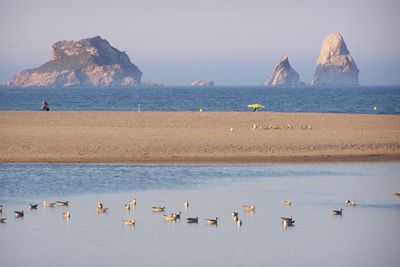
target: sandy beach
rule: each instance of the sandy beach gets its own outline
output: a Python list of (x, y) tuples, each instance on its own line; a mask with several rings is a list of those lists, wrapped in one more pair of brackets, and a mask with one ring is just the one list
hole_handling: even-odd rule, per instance
[(67, 163), (233, 163), (304, 162), (333, 161), (381, 161), (400, 160), (400, 116), (390, 115), (320, 114), (316, 113), (230, 112), (65, 112), (8, 112), (0, 112), (0, 162), (11, 162), (31, 163), (38, 162)]

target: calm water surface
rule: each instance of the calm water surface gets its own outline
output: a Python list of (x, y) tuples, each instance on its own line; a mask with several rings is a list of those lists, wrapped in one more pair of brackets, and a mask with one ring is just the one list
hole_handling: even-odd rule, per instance
[[(0, 266), (230, 266), (397, 266), (400, 261), (400, 230), (400, 200), (391, 193), (400, 191), (400, 163), (382, 163), (342, 164), (325, 164), (215, 165), (181, 165), (47, 164), (0, 164), (0, 203), (5, 207), (1, 217), (8, 217), (7, 224), (0, 224)], [(168, 212), (183, 211), (182, 220), (174, 223), (163, 221), (163, 215), (151, 212), (151, 206), (165, 205)], [(41, 202), (46, 199), (53, 201), (67, 198), (70, 202), (70, 207), (27, 209), (29, 202)], [(296, 226), (286, 229), (282, 228), (280, 216), (291, 216), (296, 220)], [(136, 208), (127, 213), (122, 205), (134, 196), (139, 200)], [(108, 214), (98, 215), (94, 212), (97, 201), (102, 201), (110, 210)], [(244, 223), (239, 230), (233, 222), (230, 215), (235, 209)], [(253, 202), (257, 208), (254, 214), (245, 213), (240, 206)], [(216, 216), (220, 218), (218, 226), (207, 225), (203, 219)], [(125, 227), (121, 221), (127, 218), (134, 218), (137, 222), (136, 227)], [(189, 225), (184, 219), (189, 216), (199, 216), (199, 224)], [(337, 208), (344, 208), (343, 217), (331, 216), (330, 211)], [(21, 219), (13, 218), (13, 210), (25, 210), (25, 217)], [(356, 199), (357, 207), (344, 207), (343, 202), (347, 199)], [(71, 210), (71, 220), (62, 219), (62, 212)], [(286, 208), (282, 203), (286, 198), (292, 201), (292, 207)], [(190, 202), (189, 210), (185, 210), (183, 204), (186, 199)]]
[(342, 88), (338, 87), (299, 87), (295, 88), (287, 87), (243, 86), (223, 86), (199, 88), (178, 86), (165, 86), (167, 87), (103, 88), (0, 88), (0, 110), (37, 110), (41, 107), (41, 103), (44, 98), (49, 102), (52, 111), (137, 111), (139, 106), (141, 111), (195, 111), (201, 108), (205, 111), (251, 111), (246, 105), (254, 103), (261, 103), (266, 106), (265, 111), (286, 112), (319, 112), (342, 113), (385, 114), (400, 114), (400, 86), (363, 86)]

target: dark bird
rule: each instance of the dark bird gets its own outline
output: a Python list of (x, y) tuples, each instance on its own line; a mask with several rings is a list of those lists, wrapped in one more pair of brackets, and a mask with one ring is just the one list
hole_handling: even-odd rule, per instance
[(61, 206), (68, 206), (69, 205), (69, 201), (55, 201)]
[(8, 218), (0, 218), (0, 223), (6, 223), (6, 219)]
[(32, 209), (37, 209), (38, 205), (39, 204), (31, 204), (33, 203), (29, 204), (31, 210)]
[(338, 215), (342, 216), (342, 213), (343, 209), (339, 208), (341, 209), (334, 210), (332, 211), (332, 215)]
[(198, 217), (193, 217), (195, 218), (187, 218), (187, 223), (198, 223)]
[(25, 216), (24, 215), (24, 212), (22, 211), (14, 211), (15, 215), (16, 218), (21, 217)]

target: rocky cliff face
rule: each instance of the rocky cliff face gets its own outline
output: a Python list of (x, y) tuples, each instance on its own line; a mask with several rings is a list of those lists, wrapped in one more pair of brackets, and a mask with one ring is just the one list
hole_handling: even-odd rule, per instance
[(289, 62), (288, 57), (287, 55), (283, 55), (278, 63), (270, 75), (264, 83), (264, 85), (281, 86), (289, 86), (296, 85), (299, 83), (300, 79), (299, 80), (299, 75), (291, 66)]
[(98, 36), (81, 40), (77, 42), (73, 41), (61, 41), (54, 44), (52, 53), (51, 60), (38, 68), (25, 70), (18, 75), (14, 76), (8, 85), (21, 87), (40, 86), (61, 87), (84, 86), (131, 86), (140, 84), (142, 72), (131, 62), (127, 54), (118, 50), (110, 45), (108, 41)]
[(359, 71), (354, 60), (351, 55), (340, 33), (330, 33), (323, 41), (320, 53), (317, 62), (314, 78), (311, 83), (313, 85), (344, 85), (348, 86), (355, 85), (359, 85), (358, 77)]

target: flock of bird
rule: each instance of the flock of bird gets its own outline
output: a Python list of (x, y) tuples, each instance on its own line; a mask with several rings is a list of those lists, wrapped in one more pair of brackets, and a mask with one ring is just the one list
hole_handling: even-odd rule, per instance
[[(181, 219), (181, 211), (175, 213), (165, 214), (166, 208), (165, 206), (152, 206), (152, 211), (156, 213), (163, 213), (164, 220), (174, 222)], [(53, 208), (57, 206), (69, 206), (69, 201), (58, 201), (54, 202), (44, 201), (42, 206), (45, 208)], [(292, 216), (288, 217), (281, 217), (283, 228), (294, 226), (295, 221)], [(98, 214), (107, 213), (109, 209), (105, 207), (101, 202), (98, 202), (96, 206), (96, 213)], [(239, 219), (238, 212), (232, 211), (231, 217), (238, 227), (241, 227), (243, 223), (241, 219)], [(129, 203), (125, 204), (124, 208), (127, 212), (136, 207), (137, 201), (134, 197)], [(244, 205), (243, 206), (244, 211), (250, 213), (254, 213), (256, 208), (254, 204)], [(136, 222), (134, 219), (123, 219), (123, 224), (127, 226), (135, 226)], [(212, 225), (218, 225), (218, 217), (213, 218), (209, 218), (205, 219), (206, 223)], [(189, 217), (185, 220), (190, 224), (199, 222), (199, 217)], [(332, 210), (331, 214), (334, 215), (342, 216), (343, 212), (343, 208)], [(344, 202), (345, 206), (356, 206), (355, 200), (347, 200)], [(24, 210), (14, 211), (16, 218), (20, 218), (24, 216)], [(70, 210), (62, 213), (64, 219), (68, 219), (72, 216)], [(285, 200), (283, 203), (284, 206), (289, 207), (293, 204), (290, 200)], [(31, 203), (29, 206), (30, 209), (38, 209), (38, 204)], [(187, 210), (189, 207), (189, 202), (185, 200), (184, 204), (184, 208)], [(0, 223), (6, 223), (7, 218), (0, 218)], [(0, 215), (3, 211), (3, 207), (4, 206), (0, 205)], [(400, 193), (395, 193), (396, 196), (400, 198)]]

